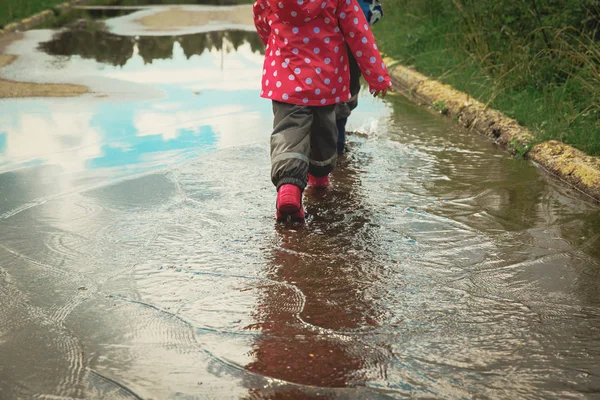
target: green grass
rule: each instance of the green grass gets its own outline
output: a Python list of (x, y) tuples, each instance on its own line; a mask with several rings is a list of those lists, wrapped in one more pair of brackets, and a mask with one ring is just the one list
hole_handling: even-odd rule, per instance
[(54, 7), (64, 2), (66, 0), (0, 0), (0, 28), (8, 24), (31, 16), (37, 13)]
[(129, 6), (150, 5), (177, 5), (181, 4), (206, 5), (224, 5), (247, 4), (252, 2), (255, 0), (106, 0), (106, 2), (109, 2), (114, 5)]
[[(48, 9), (55, 10), (55, 7), (69, 0), (0, 0), (0, 28), (12, 22), (16, 22), (40, 12)], [(127, 5), (125, 6), (164, 4), (224, 4), (228, 5), (236, 2), (236, 0), (94, 0), (86, 2), (87, 5), (96, 4)], [(252, 3), (254, 0), (237, 0), (241, 4), (245, 4)]]
[(488, 19), (478, 21), (477, 16), (464, 9), (462, 14), (449, 1), (442, 5), (443, 0), (416, 1), (395, 0), (396, 4), (385, 9), (386, 15), (375, 28), (378, 43), (383, 52), (427, 75), (449, 84), (515, 119), (533, 132), (538, 141), (556, 139), (572, 145), (589, 154), (600, 155), (600, 45), (583, 33), (564, 30), (559, 26), (542, 36), (539, 30), (523, 36), (502, 37), (494, 28), (494, 22), (490, 14), (485, 15)]
[[(54, 20), (43, 22), (35, 28), (40, 28), (55, 27), (63, 19), (73, 18), (73, 14), (82, 13), (76, 10), (71, 10), (61, 13), (57, 6), (71, 0), (0, 0), (0, 28), (12, 22), (17, 22), (22, 19), (30, 17), (39, 12), (49, 9), (53, 11), (56, 17)], [(113, 4), (115, 0), (90, 0), (85, 2), (86, 5), (94, 5)]]

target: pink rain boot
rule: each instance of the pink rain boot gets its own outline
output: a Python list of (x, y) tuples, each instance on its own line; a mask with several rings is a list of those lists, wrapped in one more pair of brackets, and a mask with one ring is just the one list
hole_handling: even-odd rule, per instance
[(322, 177), (316, 177), (310, 174), (308, 174), (308, 185), (313, 187), (316, 188), (324, 188), (328, 187), (329, 183), (329, 175), (326, 175)]
[(302, 191), (298, 186), (291, 184), (284, 184), (278, 189), (276, 208), (277, 208), (276, 215), (278, 221), (285, 221), (289, 216), (294, 221), (303, 221), (305, 217), (303, 208), (302, 207)]

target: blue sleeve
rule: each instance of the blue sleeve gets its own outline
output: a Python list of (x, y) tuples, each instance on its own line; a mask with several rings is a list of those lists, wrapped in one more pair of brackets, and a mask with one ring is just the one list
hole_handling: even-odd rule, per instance
[(366, 18), (370, 25), (372, 25), (379, 21), (379, 20), (383, 15), (382, 7), (379, 0), (357, 0)]
[(358, 0), (358, 2), (365, 16), (370, 23), (369, 15), (370, 11), (370, 9), (369, 4), (364, 0)]

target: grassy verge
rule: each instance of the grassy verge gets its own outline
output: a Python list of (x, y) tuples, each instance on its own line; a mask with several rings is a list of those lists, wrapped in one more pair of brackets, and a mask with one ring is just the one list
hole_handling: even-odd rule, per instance
[(52, 9), (56, 6), (66, 1), (67, 0), (0, 0), (0, 28), (8, 24), (31, 16), (47, 9)]
[[(72, 0), (0, 0), (0, 29), (6, 25), (13, 22), (17, 22), (21, 20), (32, 16), (38, 13), (49, 9), (53, 11), (58, 20), (64, 18), (71, 18), (72, 14), (78, 13), (72, 10), (64, 11), (59, 10), (58, 6)], [(111, 4), (116, 0), (89, 0), (84, 3), (87, 5), (98, 5)], [(47, 21), (40, 24), (37, 28), (43, 28), (53, 26), (52, 23), (57, 21)]]
[[(55, 10), (55, 7), (69, 0), (0, 0), (0, 29), (7, 24), (29, 17), (39, 12), (49, 9)], [(95, 0), (87, 2), (88, 5), (97, 4), (103, 4), (129, 6), (144, 5), (167, 4), (200, 4), (221, 5), (244, 4), (252, 3), (255, 0)], [(60, 13), (56, 12), (57, 16)]]
[(517, 2), (506, 0), (482, 0), (477, 2), (469, 0), (424, 0), (420, 1), (394, 0), (393, 6), (386, 7), (386, 16), (374, 29), (382, 51), (421, 72), (451, 85), (515, 119), (534, 133), (539, 141), (554, 139), (567, 143), (589, 154), (600, 155), (600, 46), (598, 40), (598, 19), (600, 4), (597, 0), (579, 0), (573, 2), (570, 10), (552, 10), (552, 1), (534, 0), (527, 2)]
[(151, 5), (178, 5), (183, 4), (206, 5), (233, 5), (253, 2), (255, 0), (111, 0), (111, 4), (118, 5), (128, 6)]

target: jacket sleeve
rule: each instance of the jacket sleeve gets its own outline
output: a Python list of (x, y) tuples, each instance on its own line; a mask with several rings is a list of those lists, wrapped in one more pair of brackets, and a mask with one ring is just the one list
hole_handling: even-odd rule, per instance
[(254, 20), (255, 27), (258, 34), (261, 40), (265, 46), (267, 46), (269, 37), (271, 32), (270, 26), (268, 22), (268, 17), (270, 13), (270, 7), (265, 4), (264, 0), (257, 0), (254, 4), (253, 8)]
[(339, 0), (338, 15), (340, 27), (346, 41), (349, 47), (356, 59), (365, 79), (368, 83), (371, 90), (375, 90), (379, 91), (387, 88), (392, 85), (391, 79), (377, 47), (375, 40), (368, 23), (359, 5), (356, 0)]
[(383, 16), (383, 12), (381, 4), (379, 0), (359, 0), (364, 12), (367, 19), (370, 25), (373, 25), (380, 20)]

